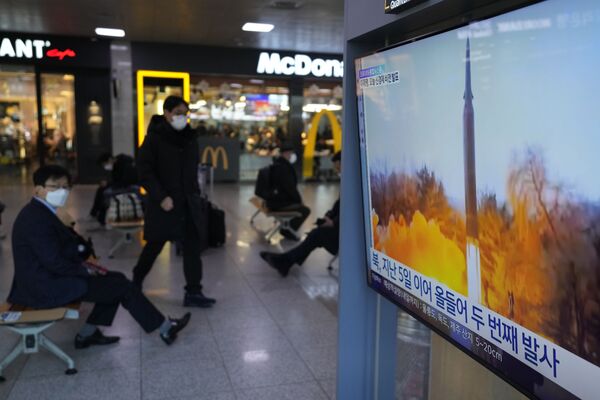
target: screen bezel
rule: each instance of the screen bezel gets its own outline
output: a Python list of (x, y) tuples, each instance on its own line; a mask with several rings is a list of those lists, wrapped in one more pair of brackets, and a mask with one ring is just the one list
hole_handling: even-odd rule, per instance
[[(470, 351), (456, 340), (450, 337), (434, 325), (423, 319), (420, 315), (400, 304), (392, 297), (380, 292), (373, 287), (370, 267), (371, 235), (371, 223), (368, 215), (365, 211), (370, 197), (369, 191), (370, 179), (368, 173), (368, 164), (366, 148), (361, 146), (362, 136), (361, 126), (363, 123), (361, 99), (359, 93), (358, 76), (359, 64), (363, 58), (390, 51), (397, 48), (449, 32), (458, 30), (475, 23), (487, 20), (541, 3), (547, 0), (531, 0), (494, 12), (484, 13), (480, 16), (474, 18), (471, 14), (467, 14), (458, 22), (453, 22), (449, 19), (439, 22), (445, 26), (435, 28), (425, 33), (411, 37), (393, 44), (362, 53), (353, 59), (355, 91), (357, 110), (356, 114), (359, 137), (359, 156), (361, 179), (360, 183), (361, 191), (361, 198), (364, 227), (363, 233), (366, 246), (364, 255), (366, 280), (369, 287), (379, 295), (385, 298), (410, 315), (473, 360), (484, 367), (512, 387), (528, 398), (539, 399), (535, 394), (498, 369), (487, 363), (475, 353)], [(556, 383), (574, 399), (578, 397)], [(543, 380), (549, 380), (543, 376)]]

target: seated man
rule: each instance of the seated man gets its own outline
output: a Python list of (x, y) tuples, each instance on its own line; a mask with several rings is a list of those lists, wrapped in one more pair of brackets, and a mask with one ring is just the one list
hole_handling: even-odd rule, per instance
[(93, 205), (90, 211), (90, 216), (94, 217), (101, 225), (105, 225), (106, 213), (109, 206), (107, 203), (105, 194), (110, 189), (122, 189), (138, 184), (137, 171), (133, 157), (124, 154), (120, 154), (115, 157), (109, 153), (105, 153), (98, 158), (97, 163), (106, 171), (110, 172), (110, 177), (101, 181), (95, 195)]
[(281, 148), (281, 156), (275, 159), (270, 169), (270, 174), (269, 178), (271, 195), (265, 199), (267, 208), (272, 211), (297, 211), (302, 215), (295, 218), (290, 221), (290, 226), (295, 232), (285, 229), (279, 230), (285, 238), (296, 241), (300, 240), (295, 233), (306, 219), (310, 213), (310, 209), (302, 203), (302, 198), (297, 188), (298, 182), (298, 178), (295, 170), (292, 164), (296, 162), (297, 157), (294, 151), (294, 147), (288, 144), (284, 144)]
[[(331, 210), (326, 213), (324, 217), (317, 220), (317, 227), (311, 231), (301, 244), (294, 248), (284, 253), (261, 252), (260, 255), (269, 265), (277, 270), (283, 277), (287, 276), (290, 269), (294, 264), (302, 265), (311, 252), (318, 247), (323, 247), (329, 252), (334, 255), (338, 254), (339, 244), (339, 214), (340, 200), (338, 198)], [(337, 152), (332, 158), (335, 170), (339, 173), (341, 164), (341, 152)]]
[(121, 304), (148, 333), (158, 329), (161, 339), (168, 345), (172, 344), (181, 330), (186, 326), (190, 318), (189, 312), (180, 319), (173, 319), (164, 317), (138, 288), (121, 273), (108, 271), (94, 263), (83, 260), (79, 254), (77, 237), (57, 218), (57, 209), (64, 206), (69, 195), (70, 175), (64, 168), (54, 165), (46, 165), (38, 169), (33, 176), (35, 188), (34, 198), (21, 210), (13, 226), (12, 241), (15, 270), (12, 286), (8, 299), (11, 303), (39, 309), (59, 307), (78, 301), (96, 303), (85, 324), (75, 338), (75, 347), (79, 349), (95, 345), (103, 345), (117, 342), (120, 338), (104, 336), (97, 326), (110, 326)]

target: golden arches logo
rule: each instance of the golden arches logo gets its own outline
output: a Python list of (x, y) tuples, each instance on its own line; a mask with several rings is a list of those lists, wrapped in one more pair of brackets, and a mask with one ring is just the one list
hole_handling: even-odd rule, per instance
[(334, 113), (329, 110), (322, 110), (313, 117), (307, 139), (306, 145), (304, 149), (303, 160), (303, 177), (313, 177), (313, 165), (317, 134), (320, 121), (322, 117), (326, 117), (330, 122), (332, 130), (334, 143), (334, 151), (336, 152), (341, 150), (342, 137), (342, 133), (340, 125)]
[(201, 161), (203, 164), (208, 163), (208, 158), (210, 154), (210, 164), (214, 167), (212, 168), (217, 168), (218, 165), (219, 155), (221, 155), (223, 162), (223, 169), (228, 171), (229, 166), (227, 154), (223, 146), (218, 146), (216, 149), (211, 146), (207, 146), (203, 151)]

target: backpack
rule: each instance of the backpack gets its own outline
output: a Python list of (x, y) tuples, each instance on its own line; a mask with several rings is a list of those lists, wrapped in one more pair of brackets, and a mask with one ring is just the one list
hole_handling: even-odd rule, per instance
[(106, 220), (109, 222), (130, 222), (143, 220), (144, 216), (141, 200), (137, 193), (130, 192), (111, 195)]
[(272, 196), (273, 192), (271, 185), (271, 165), (263, 167), (259, 170), (256, 182), (255, 189), (255, 195), (264, 200), (268, 199)]

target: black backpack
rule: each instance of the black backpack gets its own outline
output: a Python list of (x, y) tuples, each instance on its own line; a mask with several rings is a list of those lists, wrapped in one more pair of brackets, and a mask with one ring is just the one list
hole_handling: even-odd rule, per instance
[(259, 170), (256, 182), (254, 194), (264, 200), (268, 200), (272, 195), (273, 190), (272, 190), (270, 177), (271, 171), (271, 165), (263, 167)]

